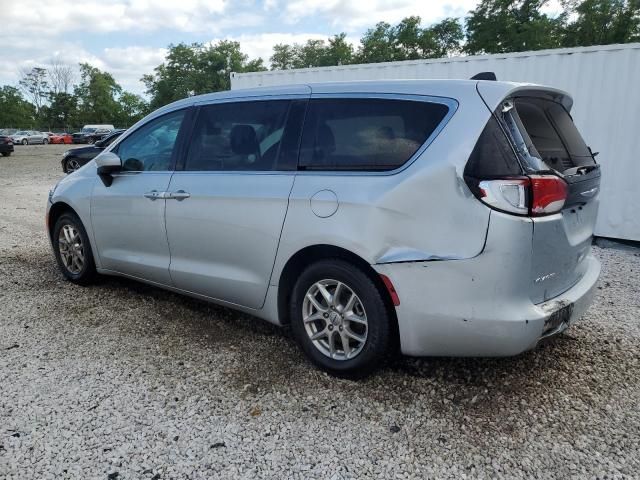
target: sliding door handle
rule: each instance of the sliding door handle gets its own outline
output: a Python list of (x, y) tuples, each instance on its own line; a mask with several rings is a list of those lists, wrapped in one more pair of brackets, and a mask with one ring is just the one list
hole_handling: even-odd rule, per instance
[(190, 194), (186, 192), (183, 190), (179, 190), (175, 192), (167, 192), (165, 198), (170, 199), (174, 199), (180, 201), (181, 201), (190, 197)]
[(164, 193), (166, 192), (160, 192), (156, 190), (152, 190), (152, 191), (144, 193), (144, 197), (152, 200), (152, 201), (160, 198), (164, 198)]

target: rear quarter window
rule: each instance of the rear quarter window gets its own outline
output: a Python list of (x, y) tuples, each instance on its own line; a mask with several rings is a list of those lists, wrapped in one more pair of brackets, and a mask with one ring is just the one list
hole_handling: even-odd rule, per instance
[(335, 170), (380, 171), (395, 169), (405, 164), (432, 134), (444, 119), (449, 110), (448, 105), (432, 102), (384, 99), (313, 99), (310, 103), (305, 122), (301, 144), (299, 165), (301, 169), (316, 170)]

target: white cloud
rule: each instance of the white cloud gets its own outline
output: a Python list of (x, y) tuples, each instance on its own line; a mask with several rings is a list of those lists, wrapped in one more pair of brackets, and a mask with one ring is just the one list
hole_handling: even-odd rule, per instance
[(8, 33), (35, 33), (39, 35), (50, 35), (81, 31), (102, 32), (129, 31), (151, 31), (166, 29), (190, 32), (205, 31), (216, 27), (217, 21), (223, 19), (226, 6), (225, 0), (180, 0), (175, 2), (143, 0), (112, 0), (108, 2), (90, 1), (77, 2), (66, 0), (49, 0), (44, 4), (38, 0), (23, 0), (19, 2), (10, 0), (8, 4), (2, 4), (3, 30)]
[(438, 2), (422, 0), (354, 0), (350, 1), (338, 0), (295, 0), (288, 2), (282, 17), (285, 22), (292, 24), (309, 17), (320, 16), (327, 21), (335, 28), (351, 32), (370, 27), (379, 22), (383, 21), (393, 24), (408, 16), (417, 15), (427, 24), (436, 22), (446, 17), (461, 17), (476, 6), (478, 0), (450, 0), (443, 2)]

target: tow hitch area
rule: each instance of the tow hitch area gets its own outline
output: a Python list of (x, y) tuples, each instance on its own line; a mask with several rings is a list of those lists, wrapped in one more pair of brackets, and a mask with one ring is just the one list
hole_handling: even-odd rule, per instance
[[(555, 310), (544, 323), (544, 328), (542, 336), (543, 337), (550, 335), (556, 332), (564, 323), (566, 327), (567, 326), (572, 315), (574, 306), (573, 303), (565, 303), (565, 305)], [(558, 307), (558, 304), (553, 306)]]

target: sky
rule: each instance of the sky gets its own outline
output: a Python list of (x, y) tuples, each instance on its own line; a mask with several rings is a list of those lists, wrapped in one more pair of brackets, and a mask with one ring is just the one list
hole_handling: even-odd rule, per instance
[[(381, 21), (393, 24), (408, 16), (419, 15), (425, 26), (449, 17), (463, 17), (476, 6), (478, 0), (255, 0), (104, 0), (100, 1), (62, 0), (0, 0), (0, 85), (16, 85), (22, 69), (45, 65), (53, 59), (66, 63), (88, 62), (96, 67), (110, 72), (125, 89), (142, 95), (145, 90), (140, 78), (162, 62), (169, 44), (200, 42), (214, 42), (221, 39), (239, 40), (242, 50), (251, 58), (262, 57), (268, 66), (272, 46), (278, 43), (301, 43), (311, 38), (326, 38), (336, 33), (345, 32), (349, 41), (356, 44), (364, 31)], [(550, 11), (559, 10), (559, 1), (554, 0), (545, 8)]]

